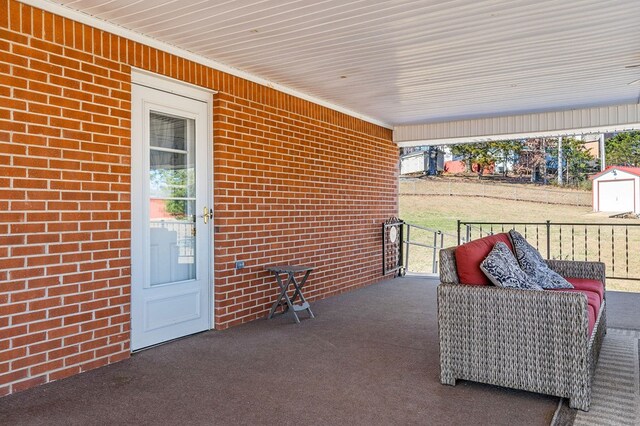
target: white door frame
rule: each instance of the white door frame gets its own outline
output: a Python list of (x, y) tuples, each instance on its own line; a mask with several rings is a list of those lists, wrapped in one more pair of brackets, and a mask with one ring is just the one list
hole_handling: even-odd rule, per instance
[[(203, 102), (207, 104), (207, 143), (206, 150), (207, 154), (206, 187), (207, 194), (206, 205), (213, 210), (213, 119), (212, 115), (213, 107), (213, 96), (218, 92), (200, 87), (138, 69), (132, 68), (131, 75), (131, 83)], [(209, 329), (215, 329), (215, 320), (214, 309), (215, 305), (214, 276), (213, 222), (214, 218), (211, 218), (212, 224), (208, 229), (206, 237), (207, 253), (205, 253), (209, 266), (206, 276), (209, 284), (208, 293), (209, 318), (208, 319)], [(142, 211), (141, 199), (131, 198), (132, 211)], [(131, 188), (135, 185), (142, 185), (141, 176), (131, 173)], [(133, 149), (133, 135), (131, 135), (132, 151)], [(131, 217), (132, 224), (135, 218)], [(131, 286), (135, 285), (132, 280)], [(134, 310), (131, 309), (131, 316)]]

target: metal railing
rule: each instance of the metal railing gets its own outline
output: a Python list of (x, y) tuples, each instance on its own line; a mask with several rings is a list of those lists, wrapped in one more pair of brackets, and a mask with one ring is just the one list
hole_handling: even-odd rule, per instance
[(640, 224), (582, 223), (570, 223), (545, 221), (541, 222), (469, 222), (458, 220), (458, 244), (485, 236), (514, 229), (521, 233), (527, 240), (549, 259), (577, 260), (588, 261), (599, 261), (605, 263), (608, 279), (635, 281), (640, 281)]
[(424, 274), (437, 274), (439, 270), (439, 251), (443, 248), (455, 245), (458, 237), (454, 234), (405, 222), (405, 232), (403, 236), (402, 243), (404, 247), (404, 272)]
[(405, 222), (397, 218), (393, 217), (382, 224), (382, 272), (383, 276), (392, 273), (396, 276), (403, 276), (405, 272), (402, 261), (403, 257), (403, 244), (402, 244), (404, 232)]

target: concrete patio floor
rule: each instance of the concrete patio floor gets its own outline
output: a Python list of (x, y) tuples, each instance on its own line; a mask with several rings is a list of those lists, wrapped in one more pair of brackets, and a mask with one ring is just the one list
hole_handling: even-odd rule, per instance
[[(348, 424), (356, 425), (395, 424), (466, 425), (470, 424), (549, 425), (559, 398), (462, 381), (454, 387), (440, 385), (439, 378), (436, 314), (436, 279), (405, 278), (386, 281), (311, 304), (317, 318), (296, 325), (290, 316), (282, 315), (271, 321), (261, 320), (220, 332), (212, 331), (189, 337), (141, 352), (122, 362), (0, 399), (0, 424), (63, 424), (67, 425), (120, 424)], [(611, 327), (640, 329), (640, 294), (612, 293), (607, 295), (609, 305), (608, 322)]]

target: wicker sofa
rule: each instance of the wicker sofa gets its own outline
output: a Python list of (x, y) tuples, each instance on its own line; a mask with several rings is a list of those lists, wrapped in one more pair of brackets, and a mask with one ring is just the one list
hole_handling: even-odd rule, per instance
[[(594, 323), (588, 314), (588, 298), (579, 291), (538, 291), (502, 288), (490, 285), (470, 285), (460, 284), (455, 254), (456, 246), (440, 251), (440, 284), (437, 291), (441, 378), (442, 384), (455, 385), (457, 378), (568, 398), (570, 407), (588, 411), (591, 397), (591, 382), (606, 329), (606, 307), (604, 295)], [(605, 268), (604, 263), (594, 262), (547, 260), (548, 266), (564, 277), (571, 277), (601, 281), (604, 294)]]

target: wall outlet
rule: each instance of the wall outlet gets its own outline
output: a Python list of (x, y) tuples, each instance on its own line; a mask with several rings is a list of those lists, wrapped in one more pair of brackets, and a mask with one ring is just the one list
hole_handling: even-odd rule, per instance
[(235, 268), (237, 269), (241, 269), (245, 267), (245, 262), (243, 261), (236, 261), (235, 264)]

